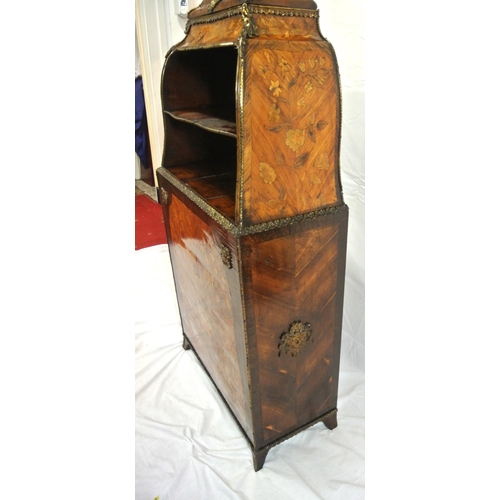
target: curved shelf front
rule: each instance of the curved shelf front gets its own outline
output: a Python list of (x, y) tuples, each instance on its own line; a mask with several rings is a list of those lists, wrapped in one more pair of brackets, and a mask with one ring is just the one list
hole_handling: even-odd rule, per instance
[(216, 112), (193, 110), (178, 110), (174, 111), (166, 111), (164, 112), (174, 119), (195, 125), (205, 130), (224, 135), (236, 138), (236, 123), (223, 118), (218, 117)]

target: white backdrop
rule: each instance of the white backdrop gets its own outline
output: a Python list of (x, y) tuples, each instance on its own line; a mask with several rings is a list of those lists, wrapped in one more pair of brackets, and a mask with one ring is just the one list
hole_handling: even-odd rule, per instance
[(365, 113), (364, 32), (364, 0), (316, 0), (320, 13), (320, 27), (323, 34), (332, 44), (337, 56), (341, 80), (342, 98), (341, 170), (344, 198), (350, 209), (347, 256), (345, 296), (343, 327), (342, 354), (341, 362), (346, 368), (351, 367), (364, 371), (365, 339), (365, 267), (364, 238), (365, 204), (364, 141)]

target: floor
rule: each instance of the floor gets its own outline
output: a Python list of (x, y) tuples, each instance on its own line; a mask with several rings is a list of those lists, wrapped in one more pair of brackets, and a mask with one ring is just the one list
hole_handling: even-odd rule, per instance
[(157, 198), (157, 191), (153, 184), (151, 185), (143, 180), (136, 180), (135, 183), (135, 195), (138, 195), (145, 194), (150, 198), (156, 202), (158, 201)]
[(142, 180), (135, 180), (135, 249), (138, 250), (144, 248), (167, 243), (163, 218), (163, 214), (161, 206), (157, 203), (157, 188)]

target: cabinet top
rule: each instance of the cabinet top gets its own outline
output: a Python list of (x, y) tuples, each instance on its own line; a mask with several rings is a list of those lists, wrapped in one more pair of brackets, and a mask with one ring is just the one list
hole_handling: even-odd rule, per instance
[(201, 4), (196, 8), (190, 11), (188, 16), (190, 19), (195, 18), (230, 8), (239, 6), (243, 4), (254, 5), (262, 5), (275, 7), (299, 9), (311, 9), (316, 10), (317, 6), (316, 2), (312, 0), (203, 0)]

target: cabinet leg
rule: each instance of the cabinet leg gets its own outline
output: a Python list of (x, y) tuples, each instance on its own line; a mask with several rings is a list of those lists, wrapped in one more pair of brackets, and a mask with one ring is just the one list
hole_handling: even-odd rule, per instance
[(256, 472), (262, 469), (263, 466), (266, 458), (269, 451), (269, 449), (263, 449), (265, 450), (256, 451), (252, 451), (253, 455), (253, 460), (254, 468)]
[(335, 411), (327, 416), (322, 420), (325, 426), (329, 429), (333, 429), (337, 427), (337, 412)]
[(184, 350), (190, 350), (191, 348), (191, 347), (187, 339), (183, 334), (183, 343), (182, 348), (183, 346)]

